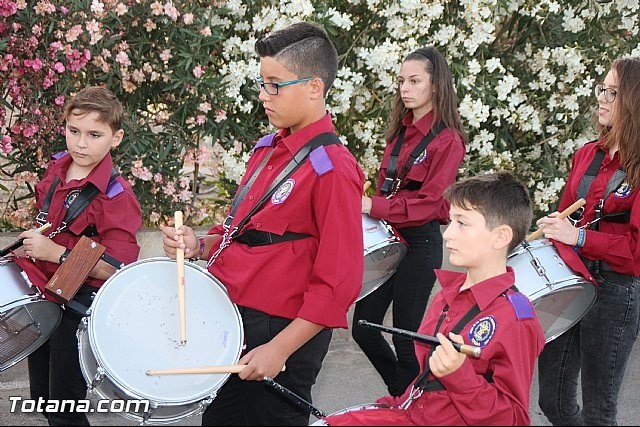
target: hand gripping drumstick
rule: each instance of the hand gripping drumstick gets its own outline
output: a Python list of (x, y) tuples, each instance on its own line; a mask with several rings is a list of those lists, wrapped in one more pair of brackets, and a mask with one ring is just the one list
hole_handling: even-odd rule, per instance
[[(359, 320), (358, 325), (372, 328), (397, 335), (402, 336), (421, 342), (434, 345), (440, 345), (440, 341), (436, 337), (415, 333), (407, 330), (371, 323), (365, 320)], [(458, 352), (477, 358), (479, 358), (481, 354), (481, 348), (465, 344), (454, 342), (451, 343)]]
[[(185, 295), (184, 251), (184, 249), (178, 247), (176, 252), (177, 272), (178, 296), (180, 315), (180, 345), (186, 345), (186, 318)], [(176, 230), (183, 225), (183, 216), (181, 211), (176, 211), (174, 215), (175, 227)], [(182, 234), (179, 238), (179, 243), (182, 244), (184, 240)]]
[[(16, 249), (22, 246), (25, 238), (21, 238), (12, 243), (4, 248), (0, 250), (0, 257), (4, 257), (6, 255), (11, 251)], [(34, 231), (40, 234), (52, 227), (52, 224), (47, 222)]]
[[(567, 217), (584, 205), (587, 201), (583, 198), (579, 199), (567, 208), (560, 213), (556, 218), (563, 219)], [(529, 242), (530, 242), (543, 236), (544, 232), (542, 226), (525, 238)]]
[[(181, 368), (158, 370), (148, 370), (144, 373), (149, 376), (154, 375), (168, 375), (191, 374), (210, 374), (233, 373), (239, 373), (247, 365), (241, 364), (237, 364), (233, 365), (206, 366), (202, 367)], [(285, 371), (285, 366), (283, 366), (282, 371)]]

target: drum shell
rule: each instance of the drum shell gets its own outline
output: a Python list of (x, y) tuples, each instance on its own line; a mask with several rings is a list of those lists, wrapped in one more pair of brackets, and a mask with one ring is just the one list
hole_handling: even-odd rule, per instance
[(32, 286), (27, 277), (22, 271), (19, 266), (9, 259), (2, 258), (0, 262), (0, 280), (2, 288), (0, 295), (0, 372), (12, 367), (31, 354), (47, 341), (56, 329), (62, 317), (62, 312), (59, 305), (46, 299), (36, 287)]
[(520, 292), (524, 293), (532, 302), (545, 334), (546, 342), (550, 342), (568, 330), (580, 320), (594, 304), (597, 297), (597, 289), (594, 284), (575, 272), (563, 261), (553, 243), (547, 239), (538, 239), (531, 242), (523, 242), (510, 253), (507, 260), (507, 265), (513, 268), (515, 275), (515, 284)]
[(236, 364), (239, 359), (244, 341), (242, 322), (236, 306), (231, 302), (223, 285), (206, 270), (196, 264), (185, 262), (185, 297), (187, 342), (184, 346), (180, 344), (180, 325), (176, 262), (167, 258), (150, 258), (127, 265), (104, 283), (96, 295), (89, 314), (78, 329), (80, 365), (91, 393), (106, 399), (139, 399), (149, 401), (152, 413), (121, 412), (121, 416), (149, 424), (169, 424), (189, 416), (200, 414), (214, 398), (230, 374), (204, 374), (147, 376), (147, 370)]
[(362, 218), (364, 249), (364, 266), (363, 287), (356, 301), (360, 300), (373, 292), (393, 275), (407, 252), (408, 248), (401, 238), (397, 231), (385, 221), (381, 219), (376, 219), (366, 214), (362, 214)]

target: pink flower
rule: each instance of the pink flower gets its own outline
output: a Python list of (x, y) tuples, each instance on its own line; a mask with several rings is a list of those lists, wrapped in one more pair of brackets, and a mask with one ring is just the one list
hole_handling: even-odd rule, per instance
[(4, 0), (0, 0), (0, 16), (4, 17), (8, 17), (15, 14), (17, 11), (17, 6), (15, 2)]
[(200, 78), (205, 72), (204, 68), (200, 65), (197, 65), (193, 70), (193, 74), (194, 74), (196, 78)]
[(191, 13), (187, 13), (183, 15), (183, 21), (185, 24), (186, 25), (190, 25), (193, 23), (194, 19), (194, 15)]
[(55, 71), (61, 74), (65, 71), (65, 66), (59, 61), (55, 63), (54, 66)]
[(64, 6), (60, 6), (59, 8), (63, 15), (64, 13), (64, 15), (68, 14), (69, 10), (68, 8)]
[(65, 97), (62, 95), (60, 95), (55, 98), (54, 103), (58, 106), (60, 106), (64, 105), (65, 101)]

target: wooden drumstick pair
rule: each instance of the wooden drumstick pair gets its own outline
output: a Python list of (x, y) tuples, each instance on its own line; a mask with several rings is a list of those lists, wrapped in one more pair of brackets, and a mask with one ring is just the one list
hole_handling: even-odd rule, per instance
[[(567, 217), (584, 205), (587, 201), (583, 198), (579, 199), (567, 208), (558, 214), (557, 219), (563, 219)], [(529, 242), (539, 238), (543, 236), (545, 228), (541, 227), (529, 235), (526, 239)]]

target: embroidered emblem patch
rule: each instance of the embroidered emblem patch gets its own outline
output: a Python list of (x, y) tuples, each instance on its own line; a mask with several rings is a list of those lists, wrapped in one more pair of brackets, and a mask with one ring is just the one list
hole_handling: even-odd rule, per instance
[(75, 189), (68, 193), (68, 194), (65, 199), (64, 204), (65, 208), (69, 208), (69, 207), (77, 197), (80, 194), (81, 190), (79, 189)]
[(295, 183), (294, 179), (290, 178), (281, 185), (275, 192), (271, 197), (271, 201), (274, 205), (283, 203), (287, 199), (291, 193), (294, 187)]
[(419, 164), (423, 162), (427, 157), (427, 150), (425, 149), (416, 159), (414, 163), (415, 164)]
[(494, 335), (496, 327), (496, 322), (494, 316), (486, 316), (476, 321), (470, 329), (468, 335), (471, 342), (474, 346), (485, 347)]
[(631, 189), (628, 183), (624, 181), (618, 188), (614, 194), (615, 198), (624, 198), (628, 197), (631, 193)]

